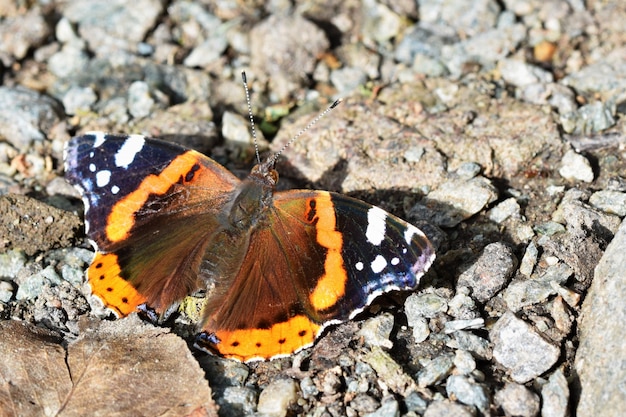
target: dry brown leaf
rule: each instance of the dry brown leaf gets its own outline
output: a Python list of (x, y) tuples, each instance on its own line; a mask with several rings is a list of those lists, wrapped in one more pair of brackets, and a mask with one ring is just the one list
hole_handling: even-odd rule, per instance
[(217, 416), (217, 408), (211, 399), (211, 391), (201, 369), (182, 339), (162, 329), (149, 326), (133, 316), (126, 319), (103, 323), (83, 330), (80, 338), (68, 346), (67, 353), (53, 336), (31, 325), (14, 321), (0, 322), (0, 411), (3, 416), (39, 415), (70, 416), (179, 416), (196, 415)]

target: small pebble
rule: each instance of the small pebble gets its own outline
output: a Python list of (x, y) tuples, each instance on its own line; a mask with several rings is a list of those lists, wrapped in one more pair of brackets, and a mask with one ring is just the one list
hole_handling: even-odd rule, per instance
[(495, 394), (495, 402), (500, 405), (507, 416), (526, 417), (534, 417), (538, 415), (540, 406), (539, 396), (531, 391), (523, 385), (511, 383), (507, 383), (504, 387)]
[(454, 363), (455, 371), (463, 375), (468, 375), (476, 369), (476, 362), (474, 358), (470, 352), (460, 349), (455, 352)]
[(265, 387), (259, 396), (257, 407), (257, 411), (268, 417), (285, 417), (291, 405), (294, 404), (297, 399), (297, 386), (296, 382), (290, 379), (279, 379), (273, 381)]
[(477, 383), (470, 378), (462, 375), (451, 375), (446, 382), (446, 390), (449, 398), (455, 398), (462, 403), (477, 407), (483, 415), (487, 415), (489, 412), (489, 396), (487, 388), (484, 385)]
[(448, 417), (452, 416), (457, 417), (475, 417), (476, 413), (475, 408), (447, 400), (440, 400), (431, 402), (422, 417)]
[(569, 409), (570, 392), (568, 382), (563, 373), (562, 369), (560, 367), (549, 377), (548, 382), (542, 387), (541, 392), (542, 401), (541, 414), (542, 417), (566, 417), (570, 416)]
[(493, 344), (493, 358), (506, 369), (514, 381), (521, 384), (525, 383), (537, 377), (549, 369), (558, 359), (560, 355), (560, 349), (547, 341), (541, 336), (529, 325), (524, 321), (518, 318), (511, 312), (506, 312), (496, 323), (490, 331), (490, 338)]
[(393, 342), (389, 339), (394, 325), (394, 318), (392, 314), (388, 313), (384, 313), (369, 319), (364, 322), (358, 334), (362, 337), (366, 345), (370, 346), (378, 346), (389, 349), (393, 348)]
[(487, 245), (477, 260), (458, 277), (457, 286), (461, 286), (470, 288), (472, 297), (483, 304), (487, 301), (503, 288), (514, 272), (518, 262), (509, 246), (498, 242)]
[(594, 193), (590, 196), (589, 202), (592, 206), (610, 214), (614, 214), (622, 217), (626, 216), (626, 193), (617, 191), (607, 190), (602, 190)]
[(588, 159), (572, 150), (568, 150), (562, 159), (561, 163), (561, 167), (559, 170), (559, 174), (564, 178), (570, 180), (577, 180), (589, 183), (594, 180), (594, 174)]
[(431, 386), (443, 381), (450, 373), (454, 365), (454, 357), (448, 354), (443, 354), (436, 357), (427, 362), (424, 366), (418, 373), (417, 377), (419, 386), (424, 387)]
[(515, 198), (511, 197), (498, 204), (493, 208), (489, 212), (488, 216), (490, 220), (494, 222), (499, 224), (510, 218), (519, 218), (520, 216), (521, 207)]
[(530, 277), (534, 269), (537, 262), (539, 252), (534, 242), (530, 242), (527, 246), (523, 257), (520, 263), (519, 272), (526, 277)]

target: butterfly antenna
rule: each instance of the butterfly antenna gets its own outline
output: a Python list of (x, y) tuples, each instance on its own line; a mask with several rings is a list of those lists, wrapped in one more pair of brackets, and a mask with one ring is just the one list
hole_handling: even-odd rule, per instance
[(275, 164), (278, 158), (287, 147), (289, 146), (303, 134), (313, 126), (326, 115), (332, 110), (336, 107), (342, 102), (341, 98), (336, 100), (328, 107), (314, 119), (302, 129), (291, 139), (275, 154), (271, 158), (270, 160), (272, 164)]
[(259, 163), (261, 162), (260, 157), (256, 133), (254, 120), (251, 105), (249, 90), (247, 82), (247, 79), (245, 71), (241, 72), (246, 99), (251, 127), (251, 131), (253, 139), (257, 161)]

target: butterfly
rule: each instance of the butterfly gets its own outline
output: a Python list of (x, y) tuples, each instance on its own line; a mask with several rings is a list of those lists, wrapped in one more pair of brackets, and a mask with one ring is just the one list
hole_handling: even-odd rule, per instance
[(187, 295), (209, 287), (197, 341), (201, 348), (237, 360), (248, 361), (286, 356), (311, 345), (327, 326), (351, 319), (381, 294), (393, 290), (414, 290), (435, 259), (435, 250), (426, 236), (416, 227), (375, 206), (347, 196), (327, 191), (301, 190), (277, 191), (276, 154), (254, 166), (246, 179), (240, 180), (225, 168), (205, 155), (172, 143), (137, 135), (115, 135), (92, 131), (67, 141), (64, 154), (66, 179), (80, 191), (85, 207), (85, 230), (97, 253), (86, 274), (93, 293), (121, 318), (146, 305), (160, 314)]

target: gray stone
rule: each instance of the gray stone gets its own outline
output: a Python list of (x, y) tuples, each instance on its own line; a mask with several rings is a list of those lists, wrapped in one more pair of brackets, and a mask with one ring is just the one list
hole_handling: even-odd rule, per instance
[(423, 416), (424, 417), (448, 417), (452, 416), (459, 417), (476, 417), (476, 411), (474, 407), (472, 407), (460, 404), (447, 400), (437, 400), (430, 403)]
[(128, 109), (130, 114), (137, 119), (147, 117), (151, 112), (156, 101), (151, 97), (149, 85), (143, 81), (134, 81), (128, 89)]
[(609, 95), (614, 94), (615, 91), (626, 91), (626, 61), (622, 58), (613, 61), (602, 59), (597, 62), (582, 68), (578, 71), (570, 74), (564, 78), (561, 82), (565, 85), (573, 87), (576, 91), (582, 91), (591, 94), (599, 92)]
[[(374, 370), (381, 384), (385, 384), (390, 390), (406, 396), (408, 392), (419, 390), (415, 382), (391, 356), (379, 347), (372, 347), (370, 351), (362, 355), (362, 360)], [(341, 374), (341, 369), (337, 369), (337, 374)], [(338, 384), (341, 385), (340, 379)]]
[(354, 92), (358, 87), (363, 85), (367, 80), (367, 75), (361, 68), (355, 67), (344, 67), (332, 71), (330, 74), (330, 81), (337, 90), (337, 97), (344, 97), (354, 94)]
[(524, 321), (518, 318), (511, 312), (507, 312), (495, 323), (490, 332), (490, 338), (493, 344), (493, 356), (496, 361), (505, 368), (515, 382), (523, 384), (537, 377), (550, 368), (559, 359), (560, 349), (547, 341), (541, 336), (529, 325)]
[(105, 2), (97, 0), (76, 0), (65, 4), (63, 12), (64, 16), (79, 27), (80, 36), (87, 41), (91, 50), (96, 51), (99, 55), (104, 56), (109, 53), (123, 49), (130, 51), (134, 51), (138, 43), (143, 41), (149, 31), (154, 27), (157, 20), (163, 11), (163, 4), (158, 0), (136, 0), (129, 2), (122, 0), (110, 0)]
[(58, 285), (61, 283), (61, 279), (55, 270), (51, 265), (38, 272), (18, 281), (19, 286), (16, 295), (16, 300), (30, 300), (34, 299), (41, 294), (44, 289), (44, 285)]
[(300, 388), (303, 398), (307, 399), (311, 399), (318, 395), (320, 391), (318, 389), (310, 376), (306, 376), (301, 380), (300, 384)]
[(427, 362), (424, 366), (418, 373), (417, 377), (419, 387), (425, 387), (434, 385), (443, 381), (450, 373), (454, 365), (454, 359), (452, 355), (448, 354), (443, 354), (436, 357)]
[(489, 405), (490, 401), (488, 391), (484, 385), (476, 383), (474, 380), (468, 377), (460, 375), (451, 375), (446, 382), (446, 391), (449, 398), (455, 398), (462, 403), (474, 406), (478, 408), (482, 414), (487, 415), (489, 412)]
[(26, 256), (22, 250), (9, 250), (0, 254), (0, 278), (7, 278), (12, 279), (16, 277), (19, 271), (23, 268), (26, 263)]
[(471, 3), (442, 1), (434, 0), (419, 1), (420, 23), (427, 27), (439, 27), (443, 26), (464, 36), (470, 38), (478, 34), (489, 30), (495, 26), (501, 10), (497, 2), (493, 0), (479, 0)]
[(426, 340), (430, 334), (430, 330), (427, 318), (419, 317), (413, 317), (410, 322), (407, 322), (412, 329), (412, 333), (415, 343), (420, 343)]
[(442, 49), (442, 61), (447, 65), (448, 69), (453, 77), (459, 77), (463, 72), (466, 65), (473, 63), (478, 63), (486, 68), (494, 68), (496, 62), (506, 57), (511, 51), (515, 50), (518, 46), (526, 37), (526, 29), (524, 25), (520, 24), (490, 30), (479, 34), (473, 37), (450, 46), (444, 46)]
[(503, 288), (508, 281), (515, 270), (517, 265), (517, 261), (511, 249), (507, 245), (498, 242), (487, 245), (477, 260), (458, 277), (457, 286), (467, 287), (471, 289), (471, 293), (473, 298), (482, 303), (487, 301)]
[(256, 400), (256, 393), (253, 389), (245, 387), (227, 387), (222, 391), (222, 395), (217, 396), (216, 400), (220, 407), (220, 412), (224, 415), (252, 415), (256, 410), (257, 401)]
[(481, 167), (478, 163), (474, 162), (463, 162), (458, 168), (455, 173), (460, 179), (465, 180), (469, 180), (476, 177), (481, 171)]
[(512, 383), (506, 383), (504, 387), (495, 394), (495, 402), (501, 407), (507, 416), (526, 417), (534, 417), (538, 415), (540, 407), (539, 396), (528, 389), (523, 385)]
[(396, 47), (394, 56), (396, 60), (407, 65), (413, 64), (419, 57), (436, 59), (440, 58), (442, 45), (452, 42), (450, 40), (437, 36), (429, 30), (421, 27), (418, 25), (414, 25), (406, 30), (400, 42)]
[(411, 294), (405, 302), (405, 313), (410, 326), (414, 319), (421, 317), (432, 318), (438, 315), (438, 314), (447, 310), (447, 300), (439, 295), (430, 293), (424, 293), (422, 294)]
[(400, 410), (398, 402), (395, 399), (391, 398), (383, 401), (380, 407), (375, 411), (371, 413), (363, 415), (366, 417), (400, 417)]
[(473, 372), (476, 368), (476, 362), (474, 358), (470, 352), (460, 349), (455, 352), (454, 362), (455, 372), (464, 375), (468, 375)]
[(527, 246), (523, 257), (520, 263), (519, 272), (526, 277), (530, 277), (532, 273), (537, 262), (539, 252), (534, 242), (530, 242)]
[(377, 410), (380, 406), (380, 402), (375, 399), (370, 395), (363, 393), (357, 395), (350, 401), (349, 406), (351, 409), (357, 411), (360, 415), (362, 414), (371, 413)]
[(612, 190), (601, 190), (592, 194), (589, 200), (590, 205), (607, 213), (614, 214), (622, 217), (626, 216), (626, 193)]
[(561, 222), (566, 224), (568, 230), (586, 232), (587, 234), (591, 232), (605, 239), (610, 237), (607, 233), (615, 233), (619, 228), (621, 221), (620, 217), (616, 215), (607, 213), (594, 208), (584, 203), (580, 199), (585, 199), (585, 195), (577, 196), (573, 188), (564, 195), (561, 203), (552, 216), (553, 220)]
[(447, 346), (454, 349), (462, 349), (471, 352), (477, 359), (484, 360), (491, 360), (492, 356), (492, 349), (489, 341), (470, 332), (461, 330), (453, 333), (453, 340), (447, 342)]
[(561, 166), (558, 173), (564, 178), (570, 180), (582, 181), (589, 183), (594, 180), (594, 174), (591, 166), (588, 160), (584, 156), (579, 154), (572, 150), (568, 150), (561, 160)]
[(457, 292), (453, 298), (448, 303), (448, 309), (447, 313), (458, 320), (469, 320), (477, 318), (480, 318), (480, 313), (478, 310), (475, 300), (469, 296), (470, 290), (465, 287), (457, 287)]
[(20, 151), (24, 151), (34, 142), (43, 142), (46, 136), (44, 132), (49, 132), (55, 124), (59, 123), (63, 111), (53, 99), (23, 87), (12, 88), (0, 86), (0, 136)]
[(549, 105), (556, 110), (561, 115), (576, 111), (578, 108), (574, 92), (569, 88), (563, 85), (555, 83), (537, 83), (524, 86), (519, 93), (520, 98), (528, 102), (540, 105)]
[[(236, 143), (244, 145), (253, 144), (253, 139), (249, 120), (238, 114), (229, 111), (225, 111), (222, 120), (222, 135), (226, 140), (235, 142)], [(258, 130), (256, 135), (259, 135)]]
[(284, 417), (286, 416), (290, 406), (294, 404), (298, 397), (297, 392), (297, 386), (296, 382), (290, 379), (278, 379), (269, 383), (262, 391), (259, 396), (257, 407), (257, 411), (268, 417)]
[(479, 329), (484, 328), (485, 322), (484, 324), (484, 319), (480, 318), (474, 318), (476, 319), (460, 320), (455, 320), (447, 321), (444, 325), (444, 333), (452, 333), (459, 330), (470, 329)]
[(539, 234), (546, 236), (552, 236), (561, 233), (565, 232), (565, 227), (561, 224), (557, 222), (551, 221), (538, 224), (534, 227), (534, 231), (535, 231)]
[(550, 376), (547, 383), (542, 387), (541, 392), (542, 401), (541, 414), (542, 417), (566, 417), (570, 416), (569, 409), (570, 392), (568, 383), (561, 368), (559, 368)]
[(507, 82), (517, 87), (524, 87), (531, 84), (550, 83), (553, 81), (553, 77), (551, 73), (538, 67), (517, 59), (504, 59), (499, 62), (499, 69), (503, 79)]
[(388, 313), (383, 313), (376, 316), (365, 321), (358, 333), (363, 339), (366, 345), (371, 346), (378, 346), (389, 349), (393, 348), (393, 342), (389, 339), (394, 325), (394, 318), (392, 314)]
[(566, 133), (581, 134), (588, 134), (600, 132), (614, 125), (616, 121), (614, 115), (614, 107), (606, 103), (598, 101), (583, 106), (576, 111), (563, 114), (560, 119), (563, 129)]
[(493, 208), (489, 211), (488, 216), (490, 220), (494, 222), (499, 224), (505, 221), (510, 218), (521, 218), (520, 213), (521, 209), (519, 204), (514, 197), (511, 197), (498, 204)]
[(546, 300), (552, 295), (556, 294), (555, 289), (547, 282), (540, 281), (533, 279), (526, 280), (520, 280), (512, 282), (503, 292), (502, 296), (506, 304), (507, 308), (514, 312), (518, 312), (524, 307), (540, 303)]
[(623, 280), (626, 275), (626, 258), (623, 253), (626, 246), (626, 222), (622, 222), (614, 238), (609, 245), (596, 268), (593, 281), (582, 307), (580, 327), (580, 345), (575, 357), (575, 367), (580, 379), (581, 395), (577, 410), (578, 416), (591, 416), (616, 417), (626, 415), (626, 398), (624, 394), (623, 383), (626, 379), (626, 335), (624, 324), (626, 320), (626, 287)]
[(10, 67), (15, 60), (20, 60), (24, 58), (30, 50), (40, 45), (50, 33), (50, 29), (45, 20), (42, 11), (39, 7), (33, 7), (17, 15), (3, 18), (0, 28), (0, 59), (6, 67)]
[(15, 291), (14, 285), (9, 281), (0, 280), (0, 302), (7, 303), (11, 300)]
[(436, 189), (430, 192), (425, 200), (436, 207), (433, 210), (435, 214), (431, 220), (434, 223), (439, 226), (449, 227), (453, 227), (482, 210), (483, 208), (497, 199), (497, 191), (488, 179), (481, 177), (476, 177), (467, 181), (459, 180), (452, 180), (444, 183)]
[(190, 67), (206, 67), (218, 60), (222, 55), (228, 46), (228, 41), (224, 32), (222, 31), (218, 31), (193, 49), (191, 53), (184, 59), (184, 65)]
[[(251, 70), (257, 78), (268, 73), (268, 81), (271, 91), (276, 97), (276, 102), (288, 97), (306, 81), (315, 68), (318, 56), (329, 48), (329, 42), (324, 32), (314, 24), (299, 15), (271, 15), (265, 20), (255, 26), (250, 32), (251, 48)], [(273, 45), (267, 49), (266, 45)]]
[(92, 105), (97, 101), (97, 97), (92, 88), (88, 87), (82, 88), (77, 86), (73, 86), (67, 91), (62, 100), (66, 114), (70, 115), (74, 115), (78, 113), (90, 111)]
[(386, 5), (375, 0), (364, 0), (362, 3), (363, 22), (362, 33), (366, 43), (370, 43), (374, 42), (383, 44), (387, 42), (391, 39), (397, 36), (402, 28), (402, 18), (387, 7)]

